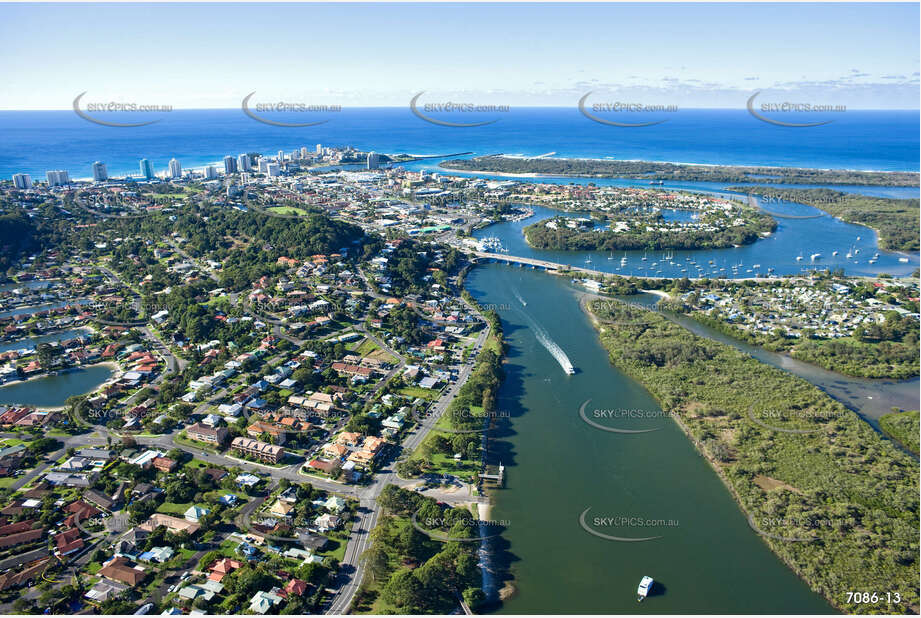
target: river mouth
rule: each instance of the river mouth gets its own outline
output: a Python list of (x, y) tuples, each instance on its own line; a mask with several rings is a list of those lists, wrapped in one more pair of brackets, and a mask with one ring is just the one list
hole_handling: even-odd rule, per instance
[[(752, 598), (758, 598), (759, 613), (831, 613), (829, 605), (796, 577), (755, 534), (725, 487), (675, 423), (668, 419), (646, 390), (612, 366), (590, 322), (579, 306), (579, 292), (564, 279), (529, 270), (488, 264), (472, 270), (465, 284), (477, 301), (505, 307), (500, 313), (509, 350), (497, 406), (510, 414), (491, 436), (488, 463), (507, 466), (506, 488), (494, 490), (495, 504), (491, 517), (509, 522), (499, 543), (495, 543), (496, 561), (510, 572), (516, 593), (496, 610), (502, 614), (636, 613), (636, 586), (645, 574), (660, 582), (658, 593), (645, 601), (643, 610), (658, 613), (752, 613)], [(569, 375), (536, 333), (533, 323), (565, 353), (577, 372)], [(584, 416), (606, 426), (646, 432), (626, 433), (605, 431), (585, 422)]]

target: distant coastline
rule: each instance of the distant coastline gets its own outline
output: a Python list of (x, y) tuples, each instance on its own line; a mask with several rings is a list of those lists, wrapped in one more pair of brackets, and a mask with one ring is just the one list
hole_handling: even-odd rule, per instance
[(920, 174), (915, 172), (847, 170), (843, 169), (673, 163), (647, 161), (574, 158), (530, 158), (498, 154), (464, 159), (454, 159), (442, 162), (440, 168), (450, 171), (507, 175), (520, 175), (524, 177), (555, 176), (593, 178), (620, 178), (653, 182), (675, 181), (805, 185), (822, 184), (903, 187), (919, 187)]

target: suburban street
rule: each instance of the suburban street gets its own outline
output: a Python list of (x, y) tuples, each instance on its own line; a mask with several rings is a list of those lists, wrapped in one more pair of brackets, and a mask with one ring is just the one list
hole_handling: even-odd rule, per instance
[[(396, 456), (363, 485), (346, 484), (301, 473), (304, 460), (285, 466), (271, 466), (205, 450), (176, 441), (182, 428), (176, 428), (170, 433), (153, 437), (134, 436), (138, 446), (165, 451), (179, 449), (208, 464), (235, 467), (269, 477), (273, 488), (281, 478), (300, 483), (308, 483), (321, 490), (357, 499), (359, 504), (340, 567), (330, 588), (332, 595), (325, 607), (326, 614), (342, 614), (347, 612), (364, 575), (361, 557), (371, 544), (371, 530), (376, 526), (382, 511), (376, 500), (388, 483), (404, 487), (418, 485), (420, 481), (399, 478), (394, 469), (400, 459), (411, 456), (426, 438), (470, 376), (478, 356), (490, 333), (490, 326), (480, 314), (484, 328), (478, 333), (468, 358), (458, 370), (456, 379), (444, 389), (423, 419), (416, 419), (418, 425), (405, 436)], [(166, 369), (153, 383), (160, 383), (168, 375), (182, 372), (189, 362), (171, 353), (168, 346), (149, 324), (131, 324), (138, 329), (163, 359)], [(407, 359), (359, 323), (348, 327), (362, 335), (396, 359), (396, 363), (374, 387), (367, 398), (371, 402), (387, 384), (405, 368)], [(56, 460), (70, 447), (98, 446), (105, 436), (121, 438), (120, 434), (98, 424), (99, 433), (68, 437), (64, 442), (64, 446), (48, 456), (48, 462)], [(240, 303), (245, 313), (272, 326), (273, 334), (297, 346), (305, 342), (282, 332), (283, 319), (255, 312), (243, 296), (236, 296), (232, 301)], [(454, 503), (487, 501), (482, 497), (472, 496), (472, 486), (462, 486), (467, 490), (452, 493), (435, 490), (427, 490), (436, 499)], [(227, 394), (224, 387), (213, 393), (196, 407), (195, 414), (202, 414)], [(18, 489), (43, 473), (53, 464), (45, 462), (16, 481), (13, 488)], [(166, 239), (174, 250), (217, 281), (218, 277), (181, 248), (173, 239)], [(125, 286), (140, 303), (140, 296), (116, 272), (104, 267), (99, 268), (112, 282)], [(381, 301), (389, 298), (375, 292), (365, 273), (358, 271), (368, 288), (367, 294)], [(245, 507), (247, 518), (258, 506), (260, 501), (254, 500)], [(436, 323), (440, 322), (414, 309), (421, 318)], [(269, 365), (284, 355), (278, 354), (265, 361)], [(187, 562), (191, 566), (204, 552), (200, 552)], [(164, 595), (168, 586), (165, 582), (156, 596)], [(472, 313), (478, 313), (475, 308), (462, 301)]]

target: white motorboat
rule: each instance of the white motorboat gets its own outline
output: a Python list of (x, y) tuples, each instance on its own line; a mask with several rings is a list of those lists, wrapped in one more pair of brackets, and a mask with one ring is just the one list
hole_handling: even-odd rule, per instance
[(641, 581), (638, 587), (637, 592), (637, 602), (641, 602), (648, 596), (654, 585), (654, 579), (648, 576), (644, 576)]

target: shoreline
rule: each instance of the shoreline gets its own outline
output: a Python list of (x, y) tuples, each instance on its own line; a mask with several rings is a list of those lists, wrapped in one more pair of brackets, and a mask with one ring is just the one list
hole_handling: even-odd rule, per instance
[[(635, 178), (626, 176), (573, 174), (561, 172), (553, 174), (533, 172), (504, 172), (484, 170), (470, 170), (439, 166), (439, 169), (445, 170), (445, 175), (452, 173), (478, 175), (486, 175), (513, 178), (582, 178), (588, 180), (621, 180), (631, 182), (643, 182), (644, 178)], [(921, 193), (921, 185), (884, 185), (841, 183), (814, 183), (804, 184), (788, 183), (776, 183), (779, 188), (815, 188), (819, 186), (828, 187), (853, 187), (879, 189), (879, 188), (916, 189)], [(850, 170), (830, 168), (826, 170), (819, 170), (819, 168), (778, 168), (784, 169), (811, 171), (831, 171), (860, 172), (887, 174), (918, 173), (916, 172), (897, 172), (862, 170)], [(729, 182), (690, 180), (664, 180), (663, 182), (681, 183), (706, 182), (720, 185), (741, 182), (750, 182), (755, 185), (765, 179), (752, 179), (748, 181), (735, 181)], [(680, 164), (681, 165), (721, 168), (730, 168), (738, 166), (726, 165)], [(598, 160), (602, 162), (612, 162), (615, 160)], [(649, 187), (664, 187), (657, 184)], [(668, 162), (649, 162), (666, 164)], [(913, 199), (911, 198), (891, 198), (895, 199)], [(672, 189), (676, 190), (689, 190), (687, 189)]]
[[(713, 168), (754, 168), (780, 171), (785, 170), (793, 170), (798, 172), (807, 171), (864, 173), (885, 174), (921, 174), (921, 170), (888, 170), (839, 167), (803, 167), (786, 165), (715, 163), (700, 163), (684, 161), (656, 160), (647, 159), (564, 156), (545, 157), (541, 156), (511, 155), (501, 153), (492, 155), (478, 155), (471, 158), (484, 158), (489, 157), (523, 161), (533, 160), (574, 161), (580, 161), (598, 163), (648, 163), (653, 164)], [(842, 186), (877, 186), (856, 184)], [(753, 182), (765, 179), (753, 178)], [(915, 187), (915, 185), (905, 185), (909, 187)], [(921, 188), (920, 184), (917, 188)]]

